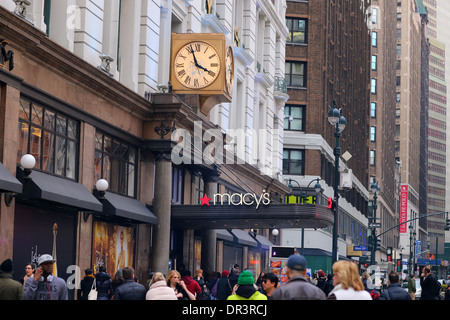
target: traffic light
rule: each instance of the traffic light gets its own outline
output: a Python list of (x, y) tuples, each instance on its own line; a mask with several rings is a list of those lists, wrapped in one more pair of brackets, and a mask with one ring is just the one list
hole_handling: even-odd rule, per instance
[(334, 199), (330, 197), (328, 197), (328, 204), (327, 208), (330, 209), (334, 210), (335, 208), (336, 203)]
[(376, 250), (381, 250), (381, 238), (376, 238)]
[(447, 231), (449, 231), (450, 229), (450, 219), (448, 218), (447, 217), (446, 222), (444, 229)]

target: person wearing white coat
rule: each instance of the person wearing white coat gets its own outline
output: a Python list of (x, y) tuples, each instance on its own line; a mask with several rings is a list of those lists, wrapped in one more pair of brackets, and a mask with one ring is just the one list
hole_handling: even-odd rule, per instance
[(178, 300), (175, 294), (173, 289), (167, 286), (164, 275), (160, 272), (156, 272), (153, 277), (150, 283), (150, 287), (146, 295), (146, 300)]

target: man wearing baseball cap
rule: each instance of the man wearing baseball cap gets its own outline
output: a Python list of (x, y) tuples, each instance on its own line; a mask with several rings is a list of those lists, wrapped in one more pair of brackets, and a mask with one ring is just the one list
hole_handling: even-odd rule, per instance
[(25, 283), (23, 300), (68, 300), (68, 290), (65, 281), (61, 278), (53, 276), (53, 265), (55, 261), (51, 255), (47, 254), (42, 254), (38, 260), (38, 267), (35, 272), (34, 277), (30, 277)]
[(326, 297), (323, 291), (307, 280), (305, 276), (306, 274), (307, 264), (306, 260), (302, 255), (294, 254), (289, 257), (287, 264), (287, 275), (289, 279), (288, 283), (276, 289), (271, 296), (271, 300), (325, 300)]

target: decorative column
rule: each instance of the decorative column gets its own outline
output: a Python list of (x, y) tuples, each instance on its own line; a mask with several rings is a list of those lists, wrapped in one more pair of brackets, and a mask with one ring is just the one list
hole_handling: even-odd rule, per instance
[(172, 180), (172, 171), (171, 148), (167, 148), (167, 150), (162, 150), (154, 153), (155, 155), (155, 185), (157, 186), (154, 191), (153, 212), (158, 219), (158, 224), (154, 226), (153, 245), (153, 249), (151, 265), (151, 269), (154, 273), (158, 271), (167, 274), (169, 265), (170, 245), (171, 210)]

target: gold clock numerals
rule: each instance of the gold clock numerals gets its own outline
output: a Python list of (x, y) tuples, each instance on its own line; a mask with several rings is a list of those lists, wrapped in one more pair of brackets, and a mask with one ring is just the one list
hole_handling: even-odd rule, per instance
[(195, 41), (187, 44), (181, 48), (175, 56), (174, 67), (175, 76), (180, 83), (187, 88), (196, 89), (201, 89), (206, 87), (213, 83), (217, 78), (221, 68), (220, 57), (214, 47), (205, 42), (199, 41)]

